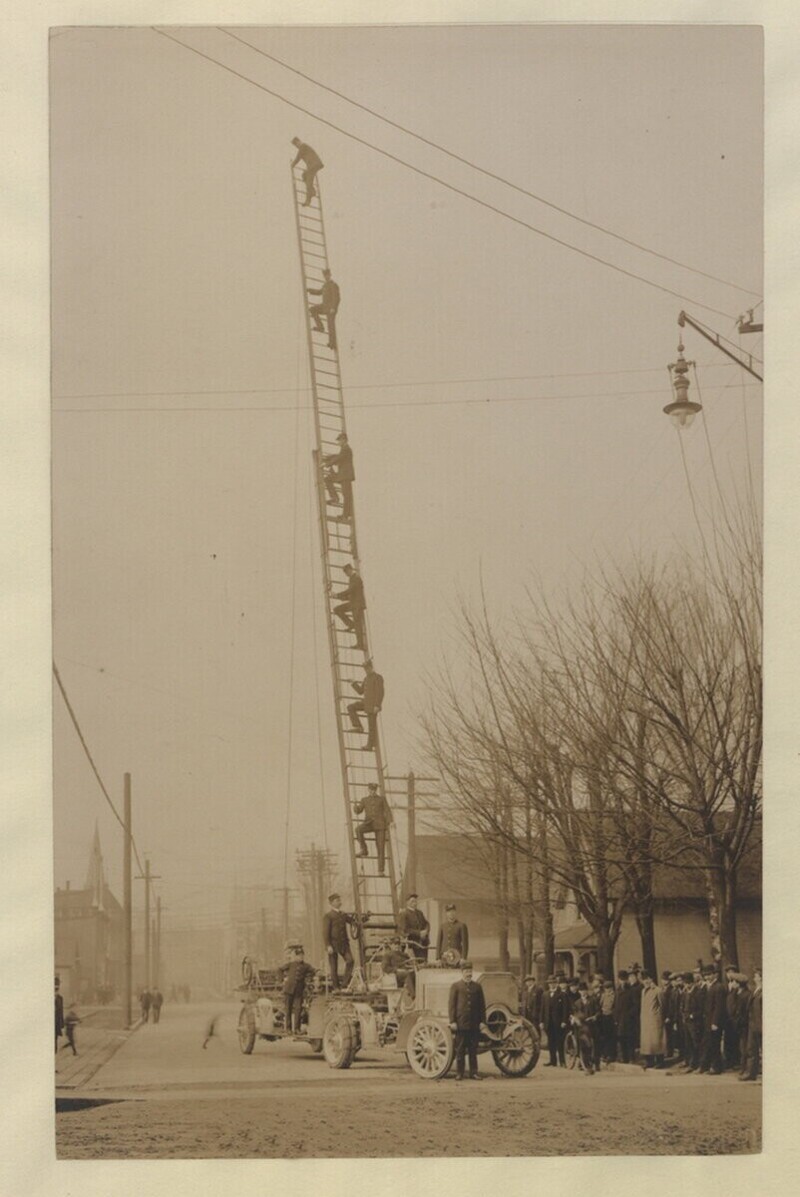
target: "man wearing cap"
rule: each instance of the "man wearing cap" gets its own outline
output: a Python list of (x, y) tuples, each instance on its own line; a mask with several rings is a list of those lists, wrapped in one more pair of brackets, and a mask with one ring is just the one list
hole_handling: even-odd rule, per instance
[(294, 951), (292, 959), (286, 968), (282, 991), (284, 996), (285, 1004), (285, 1028), (287, 1032), (299, 1033), (303, 999), (307, 983), (314, 974), (315, 969), (304, 961), (304, 952), (302, 946), (297, 946)]
[(543, 1018), (543, 1010), (545, 995), (545, 990), (537, 981), (535, 975), (529, 975), (524, 978), (521, 1000), (521, 1014), (541, 1033)]
[[(357, 650), (364, 650), (364, 616), (366, 604), (363, 580), (352, 564), (348, 561), (343, 568), (346, 579), (346, 587), (338, 592), (330, 591), (333, 598), (341, 601), (333, 610), (333, 614), (341, 620), (346, 630), (355, 633)], [(356, 687), (361, 687), (363, 683), (352, 683)]]
[(362, 682), (355, 681), (351, 683), (353, 689), (363, 697), (349, 704), (347, 708), (353, 729), (363, 733), (364, 729), (359, 717), (361, 713), (366, 714), (368, 727), (365, 751), (373, 751), (377, 743), (377, 715), (381, 712), (385, 689), (383, 677), (374, 670), (373, 662), (369, 659), (364, 664), (365, 676)]
[(345, 964), (345, 969), (342, 986), (346, 988), (352, 976), (354, 962), (349, 942), (348, 925), (354, 923), (354, 915), (342, 911), (342, 901), (339, 893), (334, 893), (329, 896), (329, 909), (323, 917), (323, 941), (328, 957), (330, 975), (333, 990), (339, 989), (338, 958), (341, 956)]
[(309, 311), (314, 321), (314, 330), (320, 332), (324, 331), (320, 318), (323, 314), (326, 318), (328, 337), (328, 347), (335, 350), (337, 345), (335, 321), (340, 303), (340, 290), (338, 284), (333, 280), (330, 269), (326, 268), (323, 271), (323, 282), (320, 288), (308, 288), (308, 294), (321, 296), (320, 302), (310, 306)]
[(726, 990), (719, 978), (716, 966), (709, 965), (703, 970), (707, 981), (704, 1016), (704, 1037), (700, 1071), (716, 1075), (722, 1072), (721, 1042), (726, 1013)]
[(555, 974), (550, 974), (547, 978), (545, 990), (542, 997), (541, 1008), (541, 1026), (546, 1034), (550, 1059), (544, 1067), (554, 1067), (558, 1066), (557, 1043), (557, 1035), (555, 1029), (555, 1023), (556, 1013), (554, 1007), (556, 1001), (557, 987), (557, 980)]
[(569, 1017), (570, 1024), (573, 1026), (584, 1075), (593, 1075), (595, 1069), (596, 1051), (593, 1030), (597, 1016), (588, 991), (587, 982), (575, 980), (569, 986), (575, 990)]
[(306, 198), (303, 206), (309, 206), (312, 198), (315, 193), (314, 181), (317, 174), (323, 166), (323, 162), (315, 151), (298, 137), (293, 137), (292, 144), (297, 148), (297, 154), (291, 165), (292, 169), (302, 161), (305, 168), (302, 175), (303, 180), (306, 186)]
[(613, 982), (609, 979), (603, 981), (602, 991), (599, 998), (599, 1013), (598, 1017), (600, 1056), (604, 1062), (610, 1062), (616, 1059), (616, 1032), (613, 1014), (616, 998)]
[(485, 1022), (486, 1014), (485, 997), (481, 986), (472, 979), (472, 963), (465, 959), (461, 964), (462, 978), (451, 986), (448, 1003), (449, 1023), (455, 1037), (456, 1080), (464, 1080), (465, 1056), (469, 1057), (469, 1079), (482, 1079), (477, 1069), (477, 1050), (480, 1033), (487, 1030)]
[(725, 976), (726, 991), (725, 1014), (723, 1037), (723, 1058), (726, 1069), (738, 1069), (742, 1063), (739, 1051), (739, 1011), (743, 1000), (743, 996), (739, 980), (739, 974), (737, 970), (728, 967)]
[(636, 1026), (635, 1007), (637, 1003), (637, 993), (629, 983), (630, 979), (628, 971), (623, 969), (618, 972), (617, 976), (618, 982), (613, 1011), (619, 1055), (624, 1063), (631, 1063), (636, 1041)]
[(684, 1023), (686, 1039), (685, 1054), (686, 1072), (696, 1072), (700, 1065), (705, 1006), (705, 988), (702, 982), (702, 974), (698, 969), (693, 972), (685, 974), (684, 1007)]
[(369, 783), (366, 796), (354, 804), (354, 810), (357, 815), (363, 813), (365, 817), (356, 827), (355, 833), (360, 849), (359, 855), (366, 857), (368, 852), (365, 836), (368, 832), (374, 834), (376, 844), (378, 871), (382, 877), (385, 873), (385, 855), (386, 837), (392, 821), (392, 813), (386, 798), (379, 792), (377, 783)]
[(418, 908), (418, 897), (417, 893), (410, 893), (407, 898), (406, 907), (400, 913), (398, 923), (398, 929), (401, 936), (407, 940), (416, 959), (425, 962), (427, 958), (430, 925), (424, 914)]
[(348, 522), (353, 516), (353, 483), (355, 479), (353, 455), (346, 433), (342, 432), (336, 438), (340, 447), (338, 453), (325, 455), (323, 461), (326, 468), (325, 483), (329, 503), (337, 506), (339, 502), (339, 493), (337, 486), (341, 488), (342, 513), (340, 518)]
[(391, 937), (388, 948), (382, 958), (382, 975), (387, 976), (395, 976), (398, 988), (403, 986), (411, 968), (411, 963), (407, 954), (402, 947), (402, 942), (399, 934)]
[(744, 1081), (756, 1081), (762, 1061), (762, 1047), (763, 1025), (762, 970), (760, 966), (753, 970), (753, 990), (750, 996), (748, 1007), (748, 1031), (745, 1069), (740, 1079)]
[(548, 1028), (548, 1043), (554, 1043), (557, 1062), (560, 1067), (566, 1067), (565, 1052), (565, 1038), (569, 1025), (569, 1018), (572, 1005), (572, 1001), (568, 987), (568, 980), (563, 972), (556, 972), (556, 989), (552, 999), (550, 1011), (550, 1024)]
[(437, 938), (436, 957), (440, 961), (445, 951), (456, 952), (459, 960), (464, 959), (468, 956), (468, 945), (469, 941), (467, 925), (457, 920), (455, 903), (448, 903), (445, 908), (445, 920), (440, 927)]
[(672, 983), (672, 975), (669, 970), (662, 971), (659, 989), (659, 1004), (663, 1025), (665, 1044), (665, 1052), (667, 1059), (675, 1053), (675, 1038), (676, 1016), (675, 1007), (677, 994)]

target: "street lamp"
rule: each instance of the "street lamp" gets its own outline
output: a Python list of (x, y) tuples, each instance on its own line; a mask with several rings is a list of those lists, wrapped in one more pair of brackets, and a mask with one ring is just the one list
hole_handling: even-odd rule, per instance
[(662, 409), (670, 417), (678, 429), (690, 426), (696, 414), (702, 410), (701, 404), (693, 402), (688, 399), (688, 390), (691, 382), (688, 377), (689, 367), (694, 365), (694, 362), (687, 362), (684, 357), (684, 346), (681, 339), (678, 346), (678, 360), (668, 366), (672, 385), (675, 391), (676, 399)]

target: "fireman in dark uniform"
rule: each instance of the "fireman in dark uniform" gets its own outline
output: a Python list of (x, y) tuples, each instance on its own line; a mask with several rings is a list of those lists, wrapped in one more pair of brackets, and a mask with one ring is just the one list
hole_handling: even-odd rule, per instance
[(472, 963), (465, 960), (462, 964), (462, 980), (455, 982), (450, 989), (448, 1008), (450, 1027), (455, 1036), (456, 1080), (464, 1080), (465, 1056), (469, 1057), (469, 1079), (482, 1079), (477, 1070), (477, 1048), (481, 1031), (489, 1031), (485, 1024), (486, 1012), (485, 998), (481, 985), (472, 979)]
[(307, 982), (315, 971), (313, 967), (305, 962), (303, 947), (296, 947), (293, 957), (286, 968), (283, 986), (283, 993), (285, 1001), (285, 1029), (289, 1032), (299, 1033), (303, 999)]
[(353, 516), (353, 484), (355, 477), (352, 448), (349, 446), (347, 433), (341, 433), (336, 438), (340, 447), (338, 453), (326, 455), (323, 459), (326, 468), (325, 483), (329, 504), (338, 505), (340, 496), (336, 486), (341, 487), (342, 519), (348, 522)]
[(459, 961), (468, 957), (469, 951), (469, 939), (467, 925), (457, 920), (455, 903), (448, 903), (445, 908), (445, 921), (440, 927), (437, 938), (436, 959), (441, 960), (445, 951), (455, 952)]
[(400, 935), (407, 940), (416, 958), (423, 962), (427, 960), (427, 956), (429, 937), (429, 923), (425, 916), (417, 907), (418, 894), (413, 893), (408, 896), (406, 907), (399, 915), (398, 928)]
[(341, 910), (342, 901), (338, 892), (329, 896), (330, 907), (323, 917), (323, 941), (328, 957), (330, 974), (333, 990), (339, 989), (338, 958), (342, 957), (345, 963), (345, 969), (342, 987), (346, 988), (352, 976), (354, 962), (349, 942), (348, 925), (354, 923), (354, 916)]
[(356, 826), (355, 833), (359, 846), (361, 856), (369, 856), (365, 836), (369, 832), (374, 834), (376, 843), (378, 870), (380, 875), (385, 875), (385, 849), (388, 830), (392, 822), (392, 813), (385, 796), (379, 792), (377, 783), (369, 783), (367, 795), (353, 806), (356, 814), (364, 814), (364, 819)]

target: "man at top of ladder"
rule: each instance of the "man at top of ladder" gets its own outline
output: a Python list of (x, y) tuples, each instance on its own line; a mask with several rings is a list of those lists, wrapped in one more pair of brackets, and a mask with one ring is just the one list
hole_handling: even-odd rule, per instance
[(292, 163), (292, 169), (302, 160), (305, 165), (302, 177), (306, 187), (306, 197), (303, 206), (309, 206), (315, 193), (314, 181), (317, 174), (324, 164), (317, 153), (308, 145), (302, 142), (299, 137), (294, 137), (291, 142), (297, 149), (297, 154)]

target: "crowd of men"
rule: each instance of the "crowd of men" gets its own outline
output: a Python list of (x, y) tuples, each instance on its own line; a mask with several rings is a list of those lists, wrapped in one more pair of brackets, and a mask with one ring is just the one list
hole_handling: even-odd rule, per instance
[(755, 969), (751, 978), (733, 968), (726, 969), (723, 979), (715, 965), (701, 966), (689, 972), (663, 972), (659, 983), (637, 964), (617, 973), (617, 983), (596, 973), (589, 982), (559, 974), (551, 975), (543, 987), (532, 977), (526, 978), (522, 1013), (546, 1036), (549, 1055), (548, 1067), (566, 1066), (565, 1041), (570, 1030), (575, 1034), (584, 1071), (589, 1074), (601, 1063), (638, 1061), (645, 1067), (662, 1067), (714, 1075), (738, 1069), (740, 1081), (757, 1081), (762, 1059), (762, 968)]

